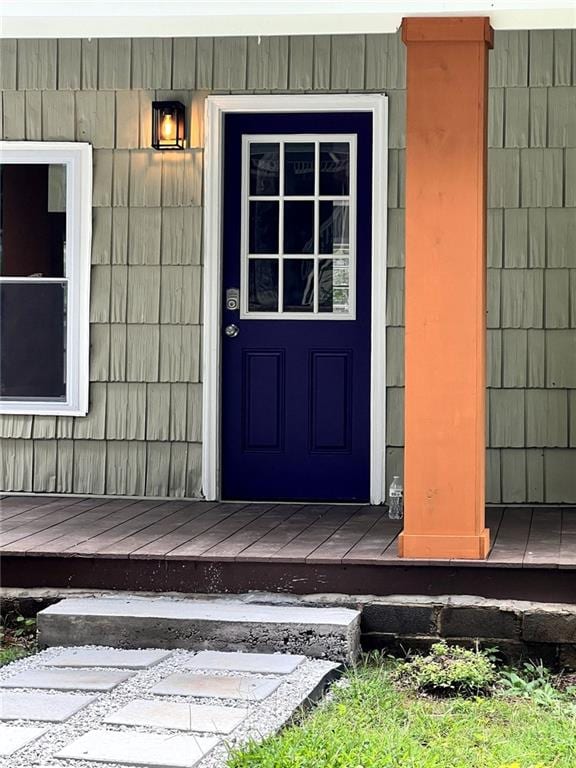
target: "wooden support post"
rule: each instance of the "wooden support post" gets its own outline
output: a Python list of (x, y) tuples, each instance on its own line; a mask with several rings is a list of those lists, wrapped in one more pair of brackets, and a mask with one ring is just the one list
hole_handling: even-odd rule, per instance
[(488, 53), (493, 37), (488, 18), (409, 18), (403, 20), (402, 33), (407, 52), (406, 259), (405, 432), (405, 523), (399, 546), (400, 555), (409, 558), (485, 558), (489, 547), (489, 533), (485, 526), (485, 449), (486, 213), (487, 93)]

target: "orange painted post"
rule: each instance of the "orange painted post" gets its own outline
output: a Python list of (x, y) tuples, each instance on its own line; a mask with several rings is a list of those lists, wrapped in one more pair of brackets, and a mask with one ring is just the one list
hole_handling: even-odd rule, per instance
[(488, 50), (492, 45), (492, 31), (487, 18), (408, 18), (403, 20), (402, 35), (407, 48), (406, 255), (405, 432), (405, 522), (399, 545), (400, 556), (411, 558), (485, 558), (489, 547), (489, 533), (485, 526), (485, 452), (486, 214), (487, 92)]

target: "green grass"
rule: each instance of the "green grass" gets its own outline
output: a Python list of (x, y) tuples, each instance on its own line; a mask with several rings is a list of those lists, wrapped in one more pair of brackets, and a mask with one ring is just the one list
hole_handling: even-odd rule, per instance
[(36, 652), (36, 620), (33, 618), (26, 618), (19, 614), (15, 613), (10, 613), (2, 617), (0, 624), (0, 667), (18, 659)]
[(7, 647), (0, 647), (0, 667), (5, 665), (22, 657), (28, 655), (28, 652), (23, 648), (16, 646), (11, 646)]
[(396, 689), (387, 670), (382, 665), (361, 667), (347, 676), (347, 685), (334, 687), (334, 699), (319, 707), (308, 718), (260, 744), (252, 744), (230, 757), (229, 768), (505, 768), (574, 768), (576, 764), (576, 708), (565, 702), (546, 708), (532, 701), (497, 697), (434, 699)]

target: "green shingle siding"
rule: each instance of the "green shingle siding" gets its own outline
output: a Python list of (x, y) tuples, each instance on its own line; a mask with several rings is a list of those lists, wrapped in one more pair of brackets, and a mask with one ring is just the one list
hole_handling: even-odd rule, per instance
[[(402, 472), (404, 377), (404, 245), (405, 49), (398, 35), (348, 35), (333, 37), (303, 37), (106, 40), (0, 40), (0, 115), (3, 139), (90, 141), (94, 148), (90, 414), (85, 418), (0, 416), (0, 489), (20, 491), (190, 496), (199, 494), (201, 462), (202, 388), (200, 376), (202, 269), (203, 102), (208, 92), (386, 91), (389, 96), (388, 271), (387, 308), (387, 476)], [(490, 54), (488, 222), (487, 498), (496, 502), (576, 502), (576, 475), (573, 470), (576, 437), (576, 37), (571, 30), (495, 32), (495, 50)], [(150, 151), (150, 109), (154, 98), (177, 98), (186, 104), (192, 117), (191, 148), (177, 156)]]

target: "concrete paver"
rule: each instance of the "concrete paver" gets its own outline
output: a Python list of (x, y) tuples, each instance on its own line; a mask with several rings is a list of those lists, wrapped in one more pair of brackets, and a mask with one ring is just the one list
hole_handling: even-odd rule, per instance
[(47, 694), (36, 692), (0, 691), (0, 720), (25, 720), (47, 722), (63, 722), (87, 705), (96, 700), (97, 696), (68, 694)]
[(92, 667), (132, 669), (147, 669), (168, 657), (172, 651), (142, 649), (138, 650), (107, 648), (83, 649), (69, 649), (54, 659), (45, 663), (49, 667), (67, 667), (71, 668), (84, 667)]
[(0, 725), (0, 757), (9, 756), (46, 733), (47, 728), (43, 728), (24, 726), (14, 726)]
[(306, 659), (302, 655), (231, 652), (202, 651), (197, 654), (189, 665), (189, 669), (214, 670), (248, 672), (263, 674), (290, 674)]
[(121, 618), (145, 617), (168, 618), (174, 620), (182, 618), (244, 622), (257, 625), (261, 624), (292, 623), (307, 626), (311, 624), (348, 626), (350, 621), (358, 618), (358, 612), (346, 608), (281, 605), (268, 605), (242, 602), (235, 600), (214, 600), (210, 601), (173, 599), (169, 597), (132, 597), (103, 597), (96, 599), (89, 597), (81, 597), (67, 598), (44, 609), (41, 615), (117, 616)]
[(72, 597), (50, 606), (38, 613), (38, 635), (40, 644), (48, 646), (92, 645), (95, 638), (104, 638), (107, 645), (128, 648), (169, 648), (195, 650), (243, 651), (250, 647), (259, 652), (304, 654), (308, 657), (330, 658), (336, 661), (354, 661), (360, 650), (360, 611), (346, 608), (250, 603), (236, 599), (199, 600), (168, 597), (124, 596), (108, 597)]
[(105, 723), (140, 726), (154, 728), (169, 728), (178, 730), (209, 733), (229, 734), (244, 720), (248, 713), (247, 709), (238, 707), (214, 706), (206, 704), (196, 704), (158, 700), (148, 700), (138, 699), (131, 702), (121, 709), (106, 718)]
[[(279, 656), (241, 653), (197, 653), (187, 650), (176, 650), (159, 659), (156, 651), (150, 656), (126, 657), (121, 649), (90, 645), (49, 649), (14, 662), (0, 669), (0, 768), (20, 768), (58, 766), (95, 768), (103, 763), (120, 768), (225, 768), (229, 761), (230, 749), (251, 739), (262, 739), (284, 726), (296, 709), (318, 697), (329, 680), (336, 675), (339, 667), (336, 663), (289, 656), (283, 662)], [(117, 659), (125, 663), (145, 665), (135, 669), (103, 667), (55, 667), (52, 662), (111, 662)]]
[(110, 691), (119, 684), (130, 678), (135, 673), (112, 670), (56, 669), (48, 668), (23, 672), (0, 683), (0, 687), (9, 688), (24, 688), (70, 690)]
[(280, 686), (280, 680), (249, 677), (242, 677), (234, 675), (220, 676), (174, 673), (150, 689), (153, 694), (248, 700), (263, 700)]
[(190, 735), (163, 735), (138, 732), (92, 730), (80, 737), (57, 753), (56, 757), (141, 766), (160, 768), (191, 768), (216, 745), (219, 739), (211, 737), (201, 737)]

